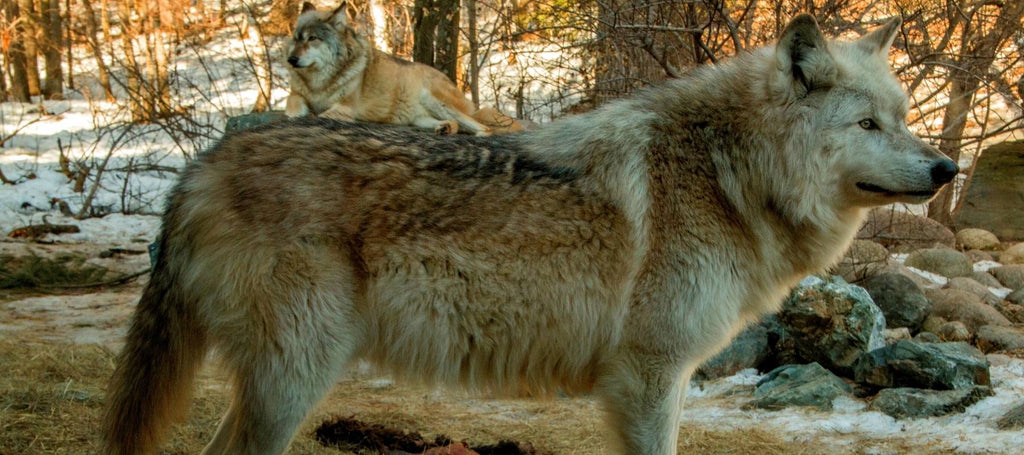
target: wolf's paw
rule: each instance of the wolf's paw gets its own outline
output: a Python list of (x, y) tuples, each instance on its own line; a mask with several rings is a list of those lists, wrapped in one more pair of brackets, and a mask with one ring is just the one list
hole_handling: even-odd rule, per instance
[(453, 120), (448, 120), (450, 121), (445, 121), (439, 124), (434, 130), (437, 135), (453, 135), (458, 133), (458, 123)]

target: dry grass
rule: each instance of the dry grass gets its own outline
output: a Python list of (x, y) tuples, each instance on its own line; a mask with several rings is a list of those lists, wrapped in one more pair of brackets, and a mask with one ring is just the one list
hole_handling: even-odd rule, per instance
[[(481, 400), (462, 393), (440, 392), (429, 388), (394, 385), (389, 382), (361, 378), (341, 382), (305, 424), (290, 451), (295, 454), (340, 454), (337, 449), (322, 447), (313, 440), (313, 432), (319, 424), (335, 415), (346, 416), (407, 431), (417, 431), (430, 438), (440, 434), (477, 444), (492, 444), (503, 439), (532, 443), (538, 450), (558, 454), (600, 454), (609, 452), (597, 405), (590, 400), (557, 398), (550, 400)], [(5, 371), (0, 378), (0, 454), (71, 454), (98, 453), (97, 423), (102, 407), (105, 383), (113, 369), (114, 353), (95, 345), (60, 345), (0, 339), (0, 363)], [(721, 454), (796, 454), (837, 453), (836, 449), (797, 442), (787, 442), (771, 432), (759, 430), (716, 430), (710, 421), (707, 426), (683, 428), (680, 434), (680, 453)], [(203, 373), (189, 419), (175, 429), (164, 450), (172, 454), (196, 454), (211, 437), (220, 416), (226, 408), (226, 387), (220, 374), (209, 368)], [(891, 447), (899, 453), (931, 452), (925, 448)]]

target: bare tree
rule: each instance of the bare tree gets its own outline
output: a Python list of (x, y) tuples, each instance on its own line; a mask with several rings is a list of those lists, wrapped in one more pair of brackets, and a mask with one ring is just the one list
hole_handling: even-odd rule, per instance
[(442, 71), (453, 81), (458, 81), (459, 37), (459, 13), (460, 5), (458, 0), (415, 0), (413, 8), (413, 30), (414, 40), (412, 57), (414, 61), (432, 66)]
[(10, 92), (14, 100), (22, 102), (31, 102), (28, 72), (25, 53), (24, 42), (22, 36), (25, 32), (24, 23), (21, 19), (19, 4), (14, 1), (4, 2), (5, 12), (8, 23), (4, 31), (11, 37), (5, 50), (5, 64), (9, 60), (11, 77)]
[(38, 41), (40, 30), (40, 20), (35, 0), (18, 0), (20, 12), (19, 19), (19, 36), (23, 55), (29, 93), (33, 96), (40, 94), (40, 75), (38, 65), (39, 46)]
[[(97, 65), (99, 83), (103, 90), (106, 101), (113, 102), (115, 99), (110, 81), (109, 70), (103, 56), (103, 47), (101, 46), (99, 38), (100, 28), (96, 18), (96, 12), (91, 0), (82, 0), (84, 9), (86, 30), (85, 34), (86, 42), (92, 53)], [(104, 34), (104, 39), (109, 39), (109, 35)], [(105, 8), (105, 2), (100, 6)], [(106, 11), (100, 14), (106, 16)]]
[(63, 99), (63, 90), (64, 82), (62, 66), (62, 52), (64, 48), (63, 25), (60, 8), (60, 0), (40, 0), (39, 15), (40, 19), (39, 23), (42, 27), (44, 38), (41, 42), (41, 50), (44, 56), (45, 70), (45, 78), (41, 90), (43, 96), (47, 99)]

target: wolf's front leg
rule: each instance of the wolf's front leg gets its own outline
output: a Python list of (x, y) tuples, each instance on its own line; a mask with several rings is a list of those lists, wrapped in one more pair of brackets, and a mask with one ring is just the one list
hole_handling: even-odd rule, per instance
[(302, 96), (293, 93), (288, 96), (286, 103), (285, 115), (289, 117), (301, 117), (309, 114), (310, 112), (308, 105)]
[(597, 393), (603, 398), (611, 425), (615, 432), (619, 446), (617, 453), (643, 455), (676, 455), (681, 409), (687, 386), (688, 376), (678, 364), (662, 356), (624, 352), (611, 364), (603, 377), (599, 379)]

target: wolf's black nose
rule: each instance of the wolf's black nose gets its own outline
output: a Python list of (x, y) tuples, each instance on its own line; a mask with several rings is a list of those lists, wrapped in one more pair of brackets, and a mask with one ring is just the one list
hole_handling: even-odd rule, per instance
[(940, 185), (948, 183), (958, 174), (959, 169), (956, 163), (948, 159), (943, 159), (932, 167), (930, 172), (934, 183)]
[(290, 65), (294, 67), (297, 67), (299, 63), (299, 58), (296, 56), (290, 56), (287, 60)]

